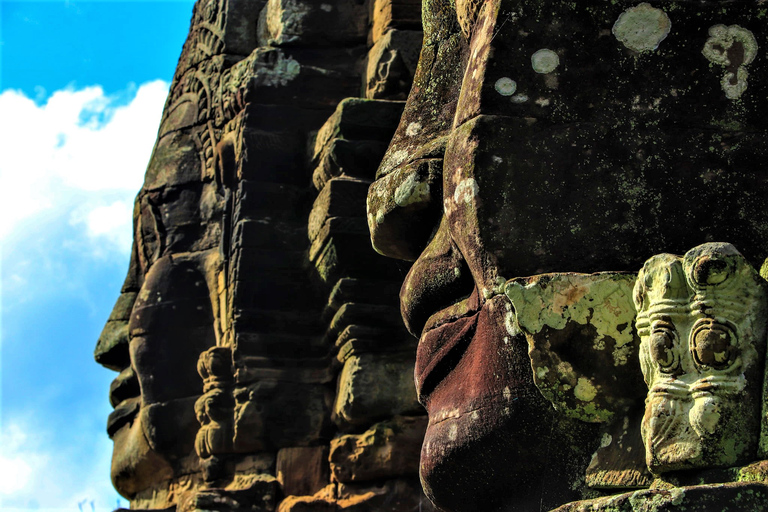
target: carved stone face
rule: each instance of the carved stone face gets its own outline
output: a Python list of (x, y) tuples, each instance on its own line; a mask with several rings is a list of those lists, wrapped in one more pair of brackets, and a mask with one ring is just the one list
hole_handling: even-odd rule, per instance
[[(432, 498), (452, 510), (517, 506), (519, 510), (551, 506), (579, 497), (568, 485), (598, 441), (588, 425), (568, 422), (554, 413), (533, 384), (527, 342), (508, 319), (515, 316), (502, 294), (506, 279), (550, 272), (636, 271), (651, 254), (681, 253), (704, 242), (728, 240), (757, 268), (768, 253), (768, 225), (764, 199), (768, 186), (763, 168), (767, 150), (766, 96), (766, 62), (753, 56), (763, 28), (754, 7), (723, 2), (653, 6), (638, 2), (585, 2), (496, 0), (456, 2), (424, 1), (425, 45), (401, 124), (368, 195), (368, 219), (374, 245), (383, 254), (415, 261), (400, 294), (405, 323), (420, 339), (416, 371), (417, 389), (431, 419), (422, 453), (422, 479)], [(557, 474), (545, 473), (555, 459), (565, 461)]]
[[(180, 460), (193, 453), (193, 441), (200, 426), (194, 414), (194, 402), (202, 392), (202, 383), (195, 369), (200, 353), (215, 344), (214, 321), (206, 280), (196, 261), (181, 257), (163, 257), (152, 265), (138, 294), (128, 325), (130, 360), (129, 370), (138, 384), (138, 395), (118, 403), (108, 425), (114, 444), (112, 475), (115, 486), (122, 494), (132, 497), (169, 479), (178, 472), (176, 466)], [(128, 405), (135, 414), (122, 414)], [(117, 414), (120, 421), (114, 421)]]
[[(197, 364), (200, 354), (216, 344), (218, 320), (215, 288), (219, 267), (217, 230), (206, 230), (207, 220), (198, 213), (205, 208), (206, 186), (183, 181), (186, 169), (183, 160), (179, 166), (163, 166), (162, 151), (156, 149), (143, 189), (138, 198), (133, 262), (120, 300), (130, 304), (122, 319), (108, 322), (120, 324), (120, 334), (111, 339), (103, 333), (97, 348), (97, 360), (121, 372), (111, 387), (110, 399), (115, 408), (108, 421), (107, 430), (113, 440), (112, 479), (117, 490), (138, 505), (163, 505), (165, 497), (152, 494), (157, 491), (168, 494), (168, 481), (184, 474), (200, 473), (194, 451), (194, 440), (200, 425), (195, 416), (195, 402), (203, 391), (203, 382), (198, 374)], [(172, 154), (197, 151), (190, 138), (171, 136), (159, 140), (158, 149), (167, 143)], [(206, 243), (214, 247), (205, 250)]]
[[(206, 96), (210, 88), (206, 80), (214, 76), (220, 62), (209, 59), (199, 51), (199, 27), (220, 15), (217, 1), (198, 2), (193, 18), (192, 29), (180, 61), (143, 186), (137, 197), (134, 213), (134, 242), (130, 268), (120, 298), (96, 348), (96, 361), (121, 373), (111, 386), (110, 400), (115, 409), (108, 420), (107, 431), (113, 440), (112, 479), (117, 490), (131, 501), (134, 508), (160, 508), (172, 505), (179, 496), (173, 497), (183, 479), (200, 479), (199, 462), (195, 454), (194, 443), (200, 424), (195, 416), (195, 402), (203, 392), (203, 382), (196, 369), (200, 354), (215, 344), (221, 333), (217, 284), (221, 268), (219, 245), (222, 239), (221, 218), (224, 202), (221, 179), (214, 178), (215, 135), (212, 120), (215, 110)], [(216, 44), (220, 29), (208, 43)]]

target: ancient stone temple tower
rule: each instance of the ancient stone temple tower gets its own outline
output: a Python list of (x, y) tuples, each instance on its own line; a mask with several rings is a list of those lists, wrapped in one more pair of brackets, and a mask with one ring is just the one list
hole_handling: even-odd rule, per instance
[(768, 9), (757, 3), (725, 1), (399, 0), (198, 0), (134, 213), (134, 244), (128, 276), (94, 352), (99, 363), (120, 373), (110, 388), (113, 484), (135, 510), (312, 512), (341, 511), (756, 511), (768, 509), (768, 402), (765, 359), (768, 315), (768, 154)]

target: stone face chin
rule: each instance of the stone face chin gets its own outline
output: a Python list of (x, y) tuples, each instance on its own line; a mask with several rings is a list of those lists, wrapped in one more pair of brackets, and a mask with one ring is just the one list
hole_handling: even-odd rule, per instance
[(121, 428), (112, 436), (115, 446), (112, 457), (111, 476), (113, 484), (120, 494), (129, 498), (135, 497), (137, 493), (173, 477), (173, 469), (169, 463), (150, 448), (139, 418)]

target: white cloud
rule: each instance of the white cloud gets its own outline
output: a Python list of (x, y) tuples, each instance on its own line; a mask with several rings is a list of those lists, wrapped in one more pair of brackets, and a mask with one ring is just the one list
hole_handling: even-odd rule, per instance
[(5, 424), (0, 432), (0, 508), (5, 511), (49, 510), (54, 511), (76, 511), (79, 503), (83, 505), (83, 511), (91, 512), (91, 501), (96, 512), (107, 512), (113, 510), (119, 498), (126, 507), (128, 501), (119, 497), (105, 476), (109, 474), (111, 443), (103, 433), (83, 443), (65, 445), (56, 442), (56, 437), (41, 424), (34, 422), (34, 416), (24, 420)]
[(116, 98), (106, 96), (99, 85), (79, 90), (66, 89), (53, 93), (45, 104), (39, 105), (19, 91), (8, 90), (0, 94), (0, 136), (5, 148), (0, 154), (0, 242), (6, 243), (23, 233), (52, 229), (57, 220), (64, 219), (82, 227), (84, 235), (96, 242), (93, 246), (104, 247), (102, 241), (114, 249), (125, 252), (130, 243), (131, 214), (133, 199), (141, 185), (146, 166), (150, 157), (169, 84), (160, 80), (141, 85), (128, 105), (116, 105)]
[(27, 443), (28, 437), (17, 424), (12, 424), (0, 433), (0, 441), (2, 448), (0, 455), (0, 496), (8, 496), (13, 494), (27, 492), (31, 486), (33, 473), (33, 466), (46, 465), (47, 457), (41, 454), (23, 454), (23, 446)]
[[(155, 80), (118, 97), (107, 96), (99, 86), (57, 91), (41, 104), (12, 89), (0, 93), (0, 247), (3, 253), (1, 278), (3, 338), (0, 342), (4, 365), (0, 371), (10, 383), (15, 373), (29, 372), (20, 353), (44, 354), (60, 361), (88, 361), (92, 347), (114, 299), (102, 298), (112, 292), (116, 298), (125, 271), (131, 240), (133, 200), (140, 187), (153, 147), (169, 84)], [(103, 431), (103, 421), (111, 410), (104, 396), (108, 381), (96, 393), (99, 406), (82, 406), (94, 397), (78, 394), (77, 400), (61, 401), (61, 386), (48, 383), (48, 375), (42, 375), (37, 389), (4, 386), (3, 391), (33, 396), (36, 406), (22, 410), (0, 406), (0, 511), (50, 510), (90, 511), (105, 512), (115, 508), (118, 497), (109, 480), (112, 443)], [(46, 335), (39, 331), (55, 323), (56, 328)], [(73, 413), (60, 422), (62, 407)], [(109, 292), (94, 289), (109, 282)]]

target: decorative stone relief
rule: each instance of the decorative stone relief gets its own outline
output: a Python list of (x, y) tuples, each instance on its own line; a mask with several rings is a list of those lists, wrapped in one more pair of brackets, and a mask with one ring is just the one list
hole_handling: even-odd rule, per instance
[(233, 417), (234, 403), (231, 388), (233, 382), (231, 349), (224, 347), (214, 347), (202, 353), (198, 362), (198, 371), (204, 383), (204, 394), (195, 402), (195, 410), (196, 416), (201, 425), (195, 440), (195, 449), (198, 455), (203, 461), (206, 479), (216, 476), (216, 472), (209, 471), (219, 463), (217, 456), (232, 452), (233, 428)]
[(691, 250), (682, 258), (667, 254), (654, 256), (646, 262), (638, 277), (634, 299), (638, 311), (636, 326), (642, 341), (640, 349), (641, 368), (649, 389), (642, 426), (642, 435), (646, 450), (646, 462), (654, 473), (693, 468), (734, 466), (755, 459), (759, 435), (768, 295), (766, 283), (740, 253), (729, 243), (707, 243)]

